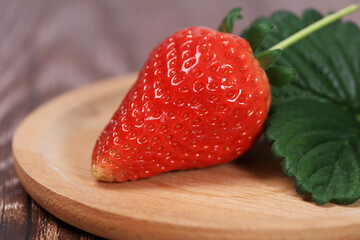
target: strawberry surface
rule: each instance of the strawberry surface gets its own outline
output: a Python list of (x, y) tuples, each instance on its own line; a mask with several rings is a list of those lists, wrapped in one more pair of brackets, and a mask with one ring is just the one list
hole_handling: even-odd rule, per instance
[(240, 156), (250, 148), (260, 133), (268, 112), (271, 98), (268, 80), (265, 73), (253, 55), (251, 48), (246, 40), (230, 33), (223, 33), (206, 28), (192, 27), (174, 33), (153, 50), (134, 84), (96, 142), (92, 158), (92, 173), (98, 180), (118, 182), (153, 176), (163, 172), (175, 170), (207, 167), (228, 162)]

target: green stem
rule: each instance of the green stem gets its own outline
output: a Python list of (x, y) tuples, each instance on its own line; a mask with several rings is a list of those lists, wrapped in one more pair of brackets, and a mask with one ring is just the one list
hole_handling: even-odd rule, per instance
[(280, 49), (284, 49), (289, 46), (305, 37), (310, 34), (335, 21), (346, 15), (347, 15), (357, 10), (358, 10), (359, 6), (358, 4), (353, 4), (338, 11), (312, 24), (296, 33), (285, 39), (279, 43), (269, 49), (269, 50)]

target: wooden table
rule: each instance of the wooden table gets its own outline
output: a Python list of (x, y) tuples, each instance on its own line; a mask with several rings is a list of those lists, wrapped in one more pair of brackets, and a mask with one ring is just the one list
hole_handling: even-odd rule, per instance
[[(216, 27), (224, 14), (232, 7), (242, 2), (237, 1), (199, 1), (152, 1), (138, 0), (108, 1), (86, 0), (82, 1), (14, 0), (2, 0), (0, 4), (0, 174), (0, 239), (96, 239), (97, 237), (75, 228), (56, 218), (41, 208), (27, 194), (19, 182), (14, 170), (11, 148), (12, 135), (23, 118), (36, 107), (58, 94), (73, 88), (88, 84), (97, 80), (139, 70), (150, 50), (165, 37), (178, 29), (193, 25)], [(358, 1), (308, 1), (284, 0), (272, 1), (243, 1), (243, 20), (237, 24), (236, 30), (240, 31), (258, 16), (267, 16), (276, 9), (289, 9), (297, 13), (306, 8), (312, 7), (320, 9), (323, 14)], [(360, 24), (360, 14), (356, 13), (347, 18)]]

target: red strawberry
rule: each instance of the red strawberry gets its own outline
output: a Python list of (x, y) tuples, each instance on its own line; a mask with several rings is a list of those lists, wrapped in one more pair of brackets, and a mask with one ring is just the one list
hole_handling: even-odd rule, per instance
[(235, 35), (204, 28), (193, 27), (175, 33), (153, 50), (133, 86), (96, 142), (92, 158), (92, 173), (98, 180), (118, 182), (153, 176), (163, 172), (175, 170), (207, 167), (228, 162), (238, 157), (250, 148), (260, 132), (268, 112), (271, 98), (269, 83), (265, 73), (253, 55), (251, 48), (246, 40)]

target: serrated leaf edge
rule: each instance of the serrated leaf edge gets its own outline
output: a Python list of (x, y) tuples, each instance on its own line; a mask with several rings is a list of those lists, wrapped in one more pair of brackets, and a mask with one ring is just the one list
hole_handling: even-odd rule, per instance
[[(264, 133), (264, 137), (271, 145), (271, 151), (274, 157), (280, 160), (281, 164), (282, 170), (286, 176), (294, 181), (294, 187), (297, 193), (304, 196), (310, 196), (313, 202), (321, 206), (325, 204), (330, 202), (335, 203), (341, 205), (348, 205), (353, 203), (360, 199), (360, 192), (354, 197), (343, 196), (332, 198), (328, 201), (324, 201), (320, 198), (315, 198), (312, 193), (308, 190), (304, 184), (299, 181), (296, 175), (289, 172), (289, 169), (286, 168), (285, 163), (289, 161), (288, 156), (287, 158), (283, 152), (279, 149), (278, 144), (276, 138), (272, 134), (271, 129), (269, 128), (272, 115), (273, 115), (276, 110), (273, 111), (268, 117), (266, 125), (266, 130)], [(290, 100), (292, 99), (287, 99)]]

